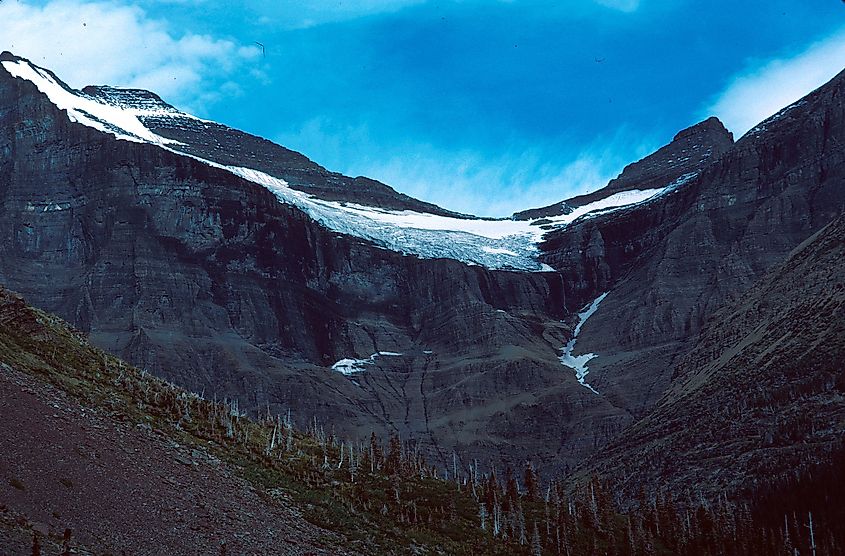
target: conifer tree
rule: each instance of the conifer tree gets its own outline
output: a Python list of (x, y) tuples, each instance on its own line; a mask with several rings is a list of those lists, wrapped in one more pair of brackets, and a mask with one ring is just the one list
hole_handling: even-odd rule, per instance
[(538, 526), (536, 522), (534, 522), (531, 542), (532, 556), (542, 556), (542, 546)]
[(70, 542), (72, 533), (71, 529), (66, 528), (63, 535), (63, 550), (60, 556), (71, 556)]
[(385, 460), (385, 472), (389, 474), (398, 474), (401, 470), (402, 451), (401, 442), (397, 435), (391, 435), (389, 440), (387, 456)]
[(383, 458), (381, 444), (373, 431), (370, 438), (370, 458), (371, 472), (381, 469)]
[(539, 488), (537, 476), (532, 464), (527, 461), (524, 473), (524, 481), (526, 492), (528, 499), (534, 501), (539, 498)]

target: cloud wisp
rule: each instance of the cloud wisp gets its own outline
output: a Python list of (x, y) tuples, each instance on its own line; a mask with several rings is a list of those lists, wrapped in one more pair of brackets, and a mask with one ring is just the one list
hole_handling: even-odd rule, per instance
[(232, 76), (250, 63), (255, 64), (261, 54), (255, 46), (241, 46), (232, 41), (188, 32), (180, 34), (174, 33), (165, 21), (151, 18), (141, 8), (109, 2), (89, 2), (77, 0), (55, 0), (42, 5), (19, 2), (0, 2), (0, 44), (14, 53), (53, 70), (73, 87), (81, 87), (90, 84), (103, 84), (150, 89), (183, 108), (201, 113), (222, 94), (237, 94), (238, 90)]
[(845, 67), (845, 27), (837, 32), (792, 56), (773, 59), (752, 65), (731, 80), (727, 87), (702, 111), (701, 116), (715, 114), (739, 137), (760, 122), (827, 82)]
[(624, 12), (632, 12), (637, 10), (640, 4), (640, 0), (594, 0), (599, 4), (609, 8), (615, 9)]
[(286, 29), (302, 29), (329, 23), (337, 23), (375, 15), (394, 13), (409, 7), (425, 4), (428, 0), (361, 0), (342, 2), (335, 0), (280, 0), (274, 3), (268, 3), (263, 0), (251, 0), (248, 4), (257, 13), (261, 13), (260, 19), (263, 24), (280, 26)]
[(471, 149), (449, 149), (428, 143), (407, 141), (385, 144), (364, 125), (341, 128), (324, 119), (313, 119), (296, 131), (278, 135), (275, 140), (286, 147), (300, 151), (330, 169), (354, 176), (361, 175), (382, 181), (401, 192), (455, 211), (482, 216), (506, 217), (518, 211), (548, 205), (569, 197), (599, 189), (620, 172), (625, 165), (653, 150), (654, 144), (638, 144), (623, 130), (608, 140), (598, 140), (580, 148), (539, 146), (516, 142), (494, 152)]
[(448, 209), (480, 216), (506, 217), (525, 209), (546, 206), (575, 195), (599, 189), (618, 173), (621, 166), (611, 162), (613, 156), (608, 152), (586, 151), (563, 163), (544, 162), (537, 151), (523, 151), (512, 156), (504, 155), (494, 159), (471, 152), (446, 153), (419, 148), (415, 153), (404, 156), (393, 156), (384, 161), (372, 161), (364, 164), (363, 173), (387, 183), (400, 191), (431, 202)]

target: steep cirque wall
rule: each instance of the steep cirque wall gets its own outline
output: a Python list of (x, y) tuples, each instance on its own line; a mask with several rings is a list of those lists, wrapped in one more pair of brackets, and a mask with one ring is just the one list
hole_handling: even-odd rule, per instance
[(693, 350), (678, 361), (672, 385), (653, 410), (606, 449), (600, 450), (583, 470), (585, 476), (597, 471), (612, 481), (617, 494), (634, 500), (642, 488), (652, 494), (661, 489), (692, 499), (740, 494), (766, 480), (785, 479), (814, 464), (826, 462), (830, 452), (840, 448), (845, 430), (845, 216), (841, 216), (795, 250), (789, 258), (744, 294), (715, 313), (704, 326)]
[[(90, 333), (93, 342), (155, 373), (210, 396), (238, 397), (244, 409), (292, 410), (302, 421), (315, 417), (347, 437), (394, 431), (441, 462), (451, 464), (452, 452), (486, 461), (532, 459), (544, 470), (578, 463), (650, 409), (670, 384), (673, 361), (691, 347), (705, 319), (732, 294), (743, 291), (801, 242), (843, 210), (843, 76), (731, 145), (731, 135), (712, 118), (679, 134), (671, 144), (629, 168), (595, 197), (675, 185), (657, 197), (613, 212), (589, 215), (547, 235), (542, 260), (559, 272), (497, 271), (448, 259), (424, 259), (400, 254), (325, 228), (263, 187), (192, 156), (273, 172), (298, 188), (330, 199), (372, 203), (395, 209), (429, 210), (379, 184), (364, 184), (326, 171), (297, 153), (222, 126), (193, 119), (150, 116), (143, 123), (187, 156), (150, 144), (128, 141), (72, 122), (30, 83), (0, 70), (0, 282), (22, 293), (34, 304), (58, 314)], [(605, 291), (609, 294), (579, 332), (575, 356), (591, 352), (589, 383), (599, 395), (582, 386), (559, 359), (579, 309)], [(98, 87), (86, 92), (107, 102), (167, 106), (150, 93)], [(343, 358), (372, 361), (363, 371), (345, 375), (330, 368)], [(371, 358), (380, 351), (401, 355)]]
[[(451, 463), (453, 450), (484, 460), (510, 456), (558, 466), (578, 461), (622, 426), (621, 413), (580, 386), (556, 359), (566, 339), (563, 287), (560, 274), (495, 271), (450, 260), (404, 256), (323, 228), (293, 206), (282, 204), (269, 190), (222, 170), (150, 144), (126, 141), (72, 122), (30, 83), (0, 71), (0, 283), (23, 293), (33, 304), (56, 313), (87, 332), (97, 344), (155, 373), (210, 396), (239, 398), (243, 409), (293, 410), (294, 418), (303, 421), (316, 417), (328, 428), (350, 437), (393, 431), (420, 444), (431, 456)], [(330, 369), (333, 363), (345, 358), (364, 359), (381, 350), (399, 353), (350, 378)]]
[(793, 248), (845, 210), (845, 103), (845, 75), (841, 74), (826, 85), (746, 134), (729, 150), (704, 168), (683, 186), (657, 200), (615, 213), (611, 219), (600, 216), (578, 222), (547, 237), (545, 262), (562, 271), (570, 311), (612, 287), (601, 308), (584, 327), (578, 343), (582, 350), (599, 355), (590, 364), (590, 383), (615, 404), (639, 417), (657, 400), (670, 382), (674, 357), (690, 348), (705, 319), (731, 296), (743, 292), (786, 256)]

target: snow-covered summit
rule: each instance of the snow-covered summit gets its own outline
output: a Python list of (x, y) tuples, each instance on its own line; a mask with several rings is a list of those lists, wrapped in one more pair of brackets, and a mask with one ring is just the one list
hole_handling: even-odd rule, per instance
[(178, 123), (173, 128), (212, 127), (219, 133), (236, 132), (180, 111), (149, 91), (101, 86), (89, 86), (80, 91), (70, 88), (50, 71), (7, 53), (2, 53), (0, 64), (11, 76), (30, 82), (72, 121), (112, 135), (118, 139), (151, 144), (225, 170), (272, 191), (280, 201), (297, 207), (328, 229), (364, 239), (387, 249), (424, 258), (449, 258), (494, 269), (510, 269), (526, 271), (549, 271), (553, 270), (540, 261), (538, 245), (548, 231), (565, 226), (579, 218), (589, 217), (646, 201), (678, 185), (622, 191), (583, 205), (551, 218), (516, 219), (485, 219), (450, 213), (432, 205), (417, 202), (413, 211), (344, 201), (303, 191), (301, 187), (293, 188), (283, 177), (260, 169), (277, 168), (273, 160), (260, 160), (262, 154), (238, 143), (224, 152), (192, 148), (190, 133), (176, 139), (157, 134), (163, 120)]
[(11, 60), (4, 59), (0, 64), (11, 76), (31, 82), (58, 108), (65, 111), (70, 120), (113, 135), (119, 139), (163, 145), (176, 142), (152, 133), (139, 119), (139, 116), (162, 112), (157, 109), (149, 110), (141, 108), (128, 107), (112, 104), (101, 98), (88, 95), (82, 92), (71, 89), (51, 72), (34, 65), (23, 59)]

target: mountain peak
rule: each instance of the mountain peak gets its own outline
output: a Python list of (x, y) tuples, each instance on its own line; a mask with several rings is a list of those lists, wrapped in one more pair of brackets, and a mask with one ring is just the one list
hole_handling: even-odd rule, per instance
[(572, 198), (565, 201), (572, 206), (579, 206), (607, 196), (613, 193), (637, 189), (644, 190), (665, 186), (680, 178), (694, 173), (732, 147), (734, 143), (732, 133), (728, 131), (718, 118), (712, 116), (677, 133), (671, 142), (644, 158), (625, 167), (620, 175), (610, 181), (606, 187), (593, 193)]
[(646, 157), (625, 167), (620, 175), (613, 179), (603, 188), (587, 194), (576, 196), (546, 207), (526, 210), (514, 214), (514, 219), (546, 218), (570, 213), (577, 207), (582, 207), (602, 200), (619, 193), (636, 190), (645, 191), (663, 188), (690, 178), (704, 166), (732, 147), (734, 143), (733, 136), (717, 117), (713, 116), (680, 131), (673, 137), (672, 141)]
[(727, 143), (728, 145), (733, 143), (733, 135), (716, 116), (712, 116), (702, 121), (680, 131), (674, 137), (672, 142), (680, 141), (688, 138), (697, 137), (708, 139), (713, 143)]

